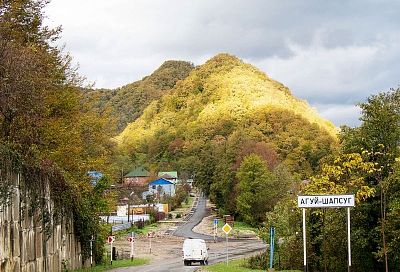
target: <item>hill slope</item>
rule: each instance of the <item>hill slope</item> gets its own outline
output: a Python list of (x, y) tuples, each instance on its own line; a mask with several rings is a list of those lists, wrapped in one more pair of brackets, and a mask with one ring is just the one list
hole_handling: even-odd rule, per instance
[(195, 67), (191, 63), (183, 61), (166, 61), (155, 71), (149, 76), (145, 77), (141, 80), (124, 86), (114, 90), (103, 89), (89, 90), (85, 90), (84, 102), (88, 110), (110, 118), (113, 122), (114, 129), (119, 133), (125, 128), (127, 124), (137, 119), (142, 114), (144, 109), (154, 100), (158, 99), (164, 94), (175, 86), (176, 82), (187, 77), (190, 72)]
[[(154, 101), (144, 110), (143, 115), (134, 122), (130, 123), (122, 133), (115, 138), (123, 152), (127, 153), (138, 164), (147, 164), (153, 169), (177, 170), (190, 176), (195, 176), (197, 181), (205, 191), (216, 195), (224, 188), (235, 188), (235, 172), (244, 157), (251, 153), (259, 154), (272, 169), (279, 164), (299, 178), (308, 178), (319, 166), (320, 160), (332, 153), (336, 146), (336, 129), (332, 123), (321, 118), (307, 103), (292, 96), (288, 88), (278, 82), (271, 79), (259, 70), (235, 57), (225, 54), (220, 54), (193, 70), (187, 78), (177, 83), (173, 90), (159, 99)], [(220, 184), (224, 179), (227, 184)]]

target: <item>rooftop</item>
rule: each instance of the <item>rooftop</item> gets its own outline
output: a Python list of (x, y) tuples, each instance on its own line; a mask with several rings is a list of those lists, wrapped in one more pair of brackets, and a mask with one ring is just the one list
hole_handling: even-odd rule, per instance
[(142, 166), (141, 166), (132, 170), (123, 177), (149, 177), (150, 175), (149, 171), (148, 171)]

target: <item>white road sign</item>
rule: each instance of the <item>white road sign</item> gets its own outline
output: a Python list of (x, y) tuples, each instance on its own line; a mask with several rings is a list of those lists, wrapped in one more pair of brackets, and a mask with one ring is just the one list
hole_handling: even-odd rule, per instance
[(301, 208), (325, 208), (346, 207), (354, 207), (355, 205), (355, 200), (354, 195), (310, 195), (306, 196), (298, 196), (298, 207)]

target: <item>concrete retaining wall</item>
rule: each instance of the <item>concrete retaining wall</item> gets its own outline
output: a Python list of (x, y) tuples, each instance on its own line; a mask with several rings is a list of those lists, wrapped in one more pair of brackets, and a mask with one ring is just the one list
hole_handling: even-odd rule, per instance
[(72, 220), (64, 217), (60, 224), (51, 224), (47, 235), (45, 232), (42, 217), (45, 209), (51, 216), (54, 206), (51, 200), (50, 190), (47, 182), (42, 194), (47, 200), (44, 208), (36, 208), (30, 215), (28, 211), (32, 202), (30, 199), (29, 192), (25, 191), (23, 183), (30, 180), (21, 181), (18, 175), (9, 175), (7, 179), (11, 179), (12, 186), (10, 199), (9, 203), (0, 203), (0, 272), (42, 272), (46, 271), (53, 272), (62, 271), (63, 267), (70, 269), (82, 268), (81, 250), (80, 245), (74, 234)]

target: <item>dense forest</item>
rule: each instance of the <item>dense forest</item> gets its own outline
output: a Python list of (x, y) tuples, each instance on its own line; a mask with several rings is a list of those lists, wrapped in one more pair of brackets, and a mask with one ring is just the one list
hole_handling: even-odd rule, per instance
[(155, 71), (150, 75), (138, 81), (113, 90), (103, 89), (92, 89), (88, 88), (84, 89), (84, 101), (85, 107), (88, 111), (96, 113), (109, 121), (110, 131), (116, 134), (120, 133), (126, 126), (129, 123), (137, 119), (142, 114), (144, 109), (153, 101), (158, 99), (174, 87), (177, 81), (184, 79), (194, 67), (191, 63), (183, 61), (166, 61)]
[[(282, 192), (294, 186), (294, 180), (300, 181), (309, 177), (319, 168), (320, 161), (329, 154), (334, 153), (337, 148), (336, 130), (331, 123), (321, 118), (304, 101), (294, 98), (285, 86), (269, 78), (259, 70), (228, 54), (220, 54), (195, 69), (185, 80), (178, 82), (173, 90), (148, 106), (141, 117), (131, 124), (116, 138), (121, 153), (125, 153), (138, 165), (144, 164), (151, 168), (176, 169), (181, 173), (194, 177), (198, 186), (211, 197), (222, 213), (237, 213), (236, 202), (241, 202), (239, 180), (235, 175), (242, 167), (248, 155), (255, 154), (267, 165), (266, 171), (272, 175), (276, 183), (253, 185), (262, 187), (251, 189), (263, 193), (262, 186), (270, 188), (269, 191), (275, 191), (274, 187), (280, 185)], [(259, 220), (265, 218), (265, 211), (259, 216)], [(254, 220), (254, 226), (263, 221)], [(274, 201), (268, 204), (273, 207)], [(260, 195), (260, 199), (267, 197)]]
[[(298, 194), (355, 194), (356, 206), (352, 211), (353, 271), (399, 271), (400, 267), (400, 89), (394, 89), (371, 96), (359, 105), (362, 110), (361, 126), (336, 128), (332, 123), (322, 118), (306, 102), (294, 97), (286, 86), (272, 79), (256, 68), (229, 54), (219, 54), (197, 67), (187, 61), (167, 61), (149, 76), (138, 81), (113, 90), (95, 89), (85, 86), (71, 63), (71, 57), (54, 44), (60, 36), (60, 29), (50, 29), (43, 25), (43, 9), (47, 1), (16, 0), (0, 2), (0, 163), (2, 168), (10, 167), (32, 179), (31, 188), (33, 194), (42, 186), (38, 177), (48, 176), (59, 210), (54, 219), (66, 214), (73, 216), (77, 232), (87, 258), (90, 237), (96, 232), (96, 258), (101, 261), (105, 233), (98, 219), (99, 213), (108, 211), (117, 199), (109, 190), (110, 183), (120, 183), (121, 169), (130, 169), (136, 166), (144, 166), (152, 172), (163, 171), (178, 171), (181, 177), (193, 178), (196, 186), (204, 192), (217, 207), (219, 215), (230, 214), (260, 230), (260, 236), (265, 237), (268, 227), (274, 225), (278, 235), (276, 269), (302, 269), (301, 212), (296, 203)], [(309, 271), (345, 271), (347, 262), (345, 211), (338, 209), (317, 209), (307, 212)], [(106, 176), (94, 186), (86, 175), (89, 170), (101, 171)], [(9, 194), (9, 185), (1, 178), (0, 200), (5, 203)]]

